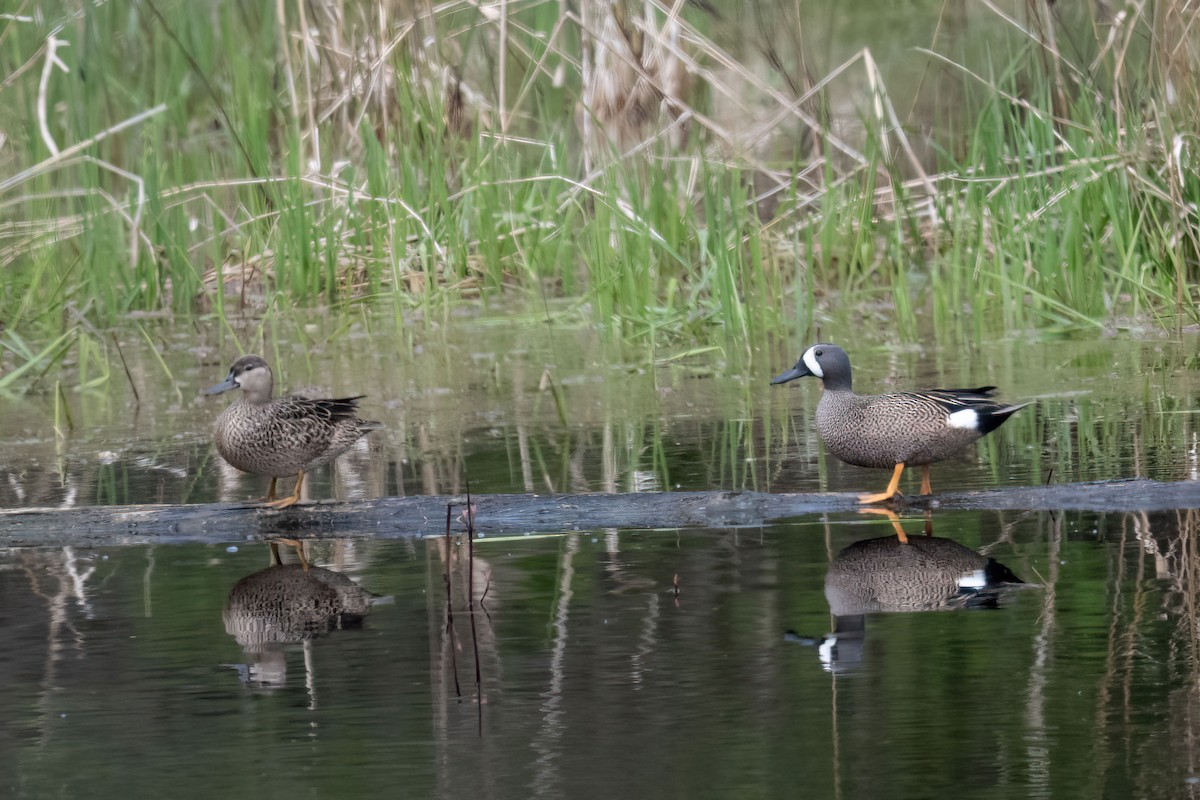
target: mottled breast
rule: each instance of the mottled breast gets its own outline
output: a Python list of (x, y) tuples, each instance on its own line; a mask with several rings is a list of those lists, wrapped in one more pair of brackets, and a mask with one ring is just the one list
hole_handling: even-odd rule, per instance
[(274, 403), (258, 406), (242, 402), (233, 402), (218, 418), (214, 426), (214, 440), (219, 453), (233, 466), (247, 472), (275, 477), (288, 477), (319, 463), (328, 450), (331, 430), (314, 419), (299, 415), (291, 416), (277, 413), (278, 409)]

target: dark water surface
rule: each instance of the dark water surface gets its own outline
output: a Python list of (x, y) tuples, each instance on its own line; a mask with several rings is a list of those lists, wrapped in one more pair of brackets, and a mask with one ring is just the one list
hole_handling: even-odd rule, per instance
[[(1200, 645), (1194, 608), (1200, 583), (1197, 512), (1150, 515), (944, 513), (933, 518), (934, 533), (1001, 562), (1030, 585), (948, 601), (951, 610), (867, 614), (855, 643), (844, 637), (837, 660), (785, 633), (818, 637), (833, 628), (824, 584), (831, 559), (854, 542), (888, 535), (890, 527), (857, 514), (758, 529), (596, 532), (480, 540), (475, 549), (473, 592), (484, 600), (472, 632), (466, 601), (468, 549), (439, 540), (343, 541), (310, 542), (311, 570), (286, 566), (292, 579), (263, 582), (232, 616), (226, 608), (239, 581), (269, 566), (267, 544), (11, 550), (0, 557), (0, 795), (26, 797), (490, 797), (1095, 797), (1191, 797), (1200, 774)], [(315, 600), (287, 580), (330, 586), (337, 572), (387, 601), (355, 610)], [(453, 631), (447, 634), (446, 572), (452, 585)], [(908, 573), (879, 584), (915, 586), (921, 579)], [(904, 522), (918, 545), (921, 519)]]

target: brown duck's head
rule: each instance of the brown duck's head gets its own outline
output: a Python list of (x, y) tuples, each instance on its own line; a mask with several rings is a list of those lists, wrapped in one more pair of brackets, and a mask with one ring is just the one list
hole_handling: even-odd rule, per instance
[(256, 355), (245, 355), (236, 360), (231, 367), (224, 381), (206, 389), (205, 394), (218, 394), (233, 389), (241, 389), (247, 402), (258, 404), (270, 401), (273, 389), (273, 374), (265, 360)]

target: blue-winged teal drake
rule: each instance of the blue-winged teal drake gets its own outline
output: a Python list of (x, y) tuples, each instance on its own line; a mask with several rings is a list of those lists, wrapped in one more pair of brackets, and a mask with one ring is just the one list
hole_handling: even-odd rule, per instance
[[(357, 418), (357, 404), (362, 396), (336, 399), (312, 399), (297, 395), (273, 399), (273, 376), (269, 365), (258, 355), (245, 355), (234, 362), (225, 380), (205, 390), (208, 395), (241, 388), (242, 394), (219, 415), (214, 424), (214, 439), (218, 451), (225, 460), (242, 471), (272, 477), (266, 504), (276, 508), (285, 508), (299, 501), (305, 473), (338, 457), (364, 435), (382, 427), (381, 423)], [(276, 479), (296, 475), (294, 490), (290, 496), (275, 500)]]
[(858, 541), (841, 550), (830, 563), (825, 582), (825, 595), (835, 617), (866, 613), (938, 610), (968, 605), (986, 605), (989, 598), (980, 594), (990, 591), (993, 601), (997, 587), (1004, 584), (1019, 585), (1023, 583), (1008, 567), (952, 540), (931, 535), (912, 538), (907, 548), (891, 536)]
[(891, 536), (856, 542), (841, 550), (829, 564), (824, 590), (834, 621), (834, 632), (819, 640), (819, 657), (829, 671), (851, 668), (864, 661), (867, 630), (867, 615), (882, 612), (910, 612), (995, 607), (1007, 592), (1027, 585), (1006, 566), (948, 539), (923, 535), (904, 543)]
[(848, 464), (871, 468), (893, 468), (893, 474), (885, 492), (859, 495), (860, 503), (884, 502), (897, 494), (900, 478), (906, 466), (922, 467), (921, 494), (932, 494), (929, 465), (955, 454), (999, 426), (1026, 404), (1006, 405), (990, 399), (995, 388), (990, 386), (971, 389), (940, 389), (872, 395), (854, 394), (849, 356), (837, 345), (822, 343), (808, 348), (793, 368), (775, 377), (771, 384), (780, 384), (810, 375), (821, 379), (825, 388), (816, 410), (816, 431), (829, 452)]

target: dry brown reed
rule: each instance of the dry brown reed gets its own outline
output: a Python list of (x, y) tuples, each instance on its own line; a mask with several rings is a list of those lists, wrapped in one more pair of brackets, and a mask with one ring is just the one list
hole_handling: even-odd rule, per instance
[[(1196, 139), (1200, 131), (1200, 9), (1186, 0), (1138, 1), (1116, 11), (1097, 3), (1072, 16), (1065, 4), (1031, 0), (1015, 11), (993, 0), (980, 7), (1035, 59), (1014, 78), (997, 78), (939, 50), (936, 29), (925, 52), (931, 71), (959, 82), (1003, 112), (977, 157), (951, 165), (930, 155), (951, 146), (898, 114), (885, 71), (866, 47), (821, 73), (800, 12), (782, 11), (775, 31), (757, 6), (750, 22), (754, 44), (738, 57), (711, 32), (735, 24), (715, 7), (676, 0), (529, 0), (327, 3), (275, 1), (277, 96), (268, 101), (285, 121), (264, 144), (238, 139), (217, 84), (197, 74), (242, 156), (244, 174), (220, 174), (156, 188), (157, 214), (188, 214), (189, 236), (167, 260), (146, 223), (146, 183), (135, 167), (99, 157), (100, 144), (164, 113), (162, 103), (66, 144), (51, 125), (54, 88), (60, 80), (59, 32), (0, 80), (0, 102), (14, 85), (34, 85), (33, 126), (49, 155), (0, 180), (0, 267), (76, 241), (106, 217), (124, 227), (127, 268), (174, 273), (146, 294), (177, 305), (180, 284), (209, 297), (258, 295), (260, 280), (278, 280), (296, 262), (332, 268), (334, 279), (298, 278), (283, 282), (335, 294), (389, 288), (398, 294), (476, 281), (475, 265), (489, 242), (517, 242), (532, 231), (554, 231), (566, 210), (601, 204), (673, 255), (698, 234), (690, 229), (673, 241), (629, 198), (613, 196), (614, 176), (636, 185), (648, 160), (667, 174), (679, 209), (704, 207), (706, 171), (725, 170), (753, 188), (740, 202), (741, 241), (790, 255), (793, 271), (811, 270), (843, 285), (849, 252), (864, 280), (904, 284), (904, 263), (934, 257), (955, 241), (970, 241), (976, 272), (1003, 249), (1024, 268), (997, 278), (1022, 287), (1037, 271), (1031, 249), (1007, 233), (1034, 236), (1095, 184), (1128, 183), (1134, 213), (1169, 231), (1156, 257), (1171, 270), (1176, 309), (1193, 303), (1200, 239), (1195, 202)], [(454, 205), (486, 194), (492, 203), (546, 180), (567, 188), (501, 229), (458, 240), (471, 226), (453, 219)], [(1050, 126), (1052, 143), (1009, 142), (1010, 126), (1032, 121)], [(1029, 289), (1054, 314), (1072, 315), (1069, 290)], [(1136, 273), (1119, 277), (1160, 301), (1163, 290)], [(360, 168), (379, 147), (390, 176)], [(12, 219), (12, 209), (36, 206), (62, 210)], [(522, 269), (503, 267), (489, 277), (504, 286)], [(544, 108), (549, 97), (573, 113), (554, 118)], [(1058, 187), (1043, 197), (1025, 189), (1039, 180)], [(51, 172), (61, 177), (49, 192), (34, 183)], [(1113, 236), (1101, 231), (1086, 247), (1107, 247)], [(1010, 145), (1012, 153), (991, 164), (987, 154)], [(180, 24), (153, 8), (164, 31)], [(566, 118), (577, 121), (577, 135), (562, 130)], [(98, 169), (108, 177), (70, 180)], [(79, 198), (99, 200), (81, 212)], [(580, 140), (583, 152), (562, 154)]]

